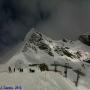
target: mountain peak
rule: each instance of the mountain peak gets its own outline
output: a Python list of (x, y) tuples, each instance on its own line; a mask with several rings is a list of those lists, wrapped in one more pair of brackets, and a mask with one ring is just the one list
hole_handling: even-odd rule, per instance
[(32, 29), (27, 35), (25, 39), (25, 45), (23, 51), (24, 52), (25, 52), (29, 49), (32, 48), (36, 53), (38, 49), (42, 50), (46, 52), (51, 56), (54, 56), (51, 50), (51, 44), (49, 43), (52, 43), (52, 40), (41, 33), (40, 32), (36, 32), (35, 29)]
[(79, 44), (82, 44), (75, 41), (73, 41), (73, 44), (70, 40), (64, 41), (66, 40), (56, 41), (51, 39), (43, 34), (39, 32), (35, 31), (34, 27), (27, 35), (25, 39), (25, 44), (23, 49), (22, 52), (27, 53), (27, 52), (31, 52), (37, 54), (41, 52), (45, 53), (45, 54), (50, 56), (53, 57), (57, 57), (70, 59), (73, 60), (71, 59), (76, 59), (76, 61), (81, 59), (86, 59), (88, 56), (89, 55), (85, 52), (80, 48), (79, 49)]
[(29, 38), (30, 38), (32, 34), (36, 32), (35, 29), (36, 28), (32, 28), (27, 34), (24, 40), (25, 43)]

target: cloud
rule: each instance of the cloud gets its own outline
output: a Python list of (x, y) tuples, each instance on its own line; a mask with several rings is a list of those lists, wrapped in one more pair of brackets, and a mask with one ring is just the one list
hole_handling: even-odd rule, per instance
[(30, 29), (30, 28), (35, 27), (38, 23), (46, 21), (50, 16), (53, 9), (54, 1), (52, 4), (52, 0), (0, 0), (0, 50), (2, 50), (6, 48), (11, 47), (16, 44), (23, 40), (26, 34)]
[(78, 37), (79, 35), (84, 33), (86, 32), (90, 32), (90, 24), (89, 26), (90, 20), (90, 1), (86, 0), (60, 0), (62, 1), (58, 4), (60, 5), (58, 6), (56, 11), (54, 11), (52, 16), (50, 20), (47, 22), (42, 23), (42, 26), (41, 23), (38, 27), (39, 30), (43, 32), (49, 36), (50, 36), (55, 39), (59, 39), (66, 38), (74, 40), (78, 39)]

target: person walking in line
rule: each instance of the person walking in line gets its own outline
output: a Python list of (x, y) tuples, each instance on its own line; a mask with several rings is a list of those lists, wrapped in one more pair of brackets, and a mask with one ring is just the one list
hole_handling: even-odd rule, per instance
[(12, 72), (10, 65), (8, 68), (9, 72)]
[(15, 69), (14, 67), (14, 71), (15, 73)]
[(22, 67), (21, 72), (23, 72), (23, 68)]
[(66, 62), (65, 64), (65, 69), (64, 73), (66, 78), (67, 78), (67, 74), (68, 66)]
[(67, 67), (65, 67), (65, 69), (64, 73), (66, 78), (67, 78)]
[(19, 68), (19, 71), (22, 72), (23, 72), (23, 68)]

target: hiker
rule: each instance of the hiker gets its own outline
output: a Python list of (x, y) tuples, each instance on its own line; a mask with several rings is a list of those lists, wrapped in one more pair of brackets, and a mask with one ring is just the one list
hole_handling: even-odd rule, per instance
[(65, 73), (65, 77), (67, 77), (67, 68), (65, 68), (64, 75)]
[(8, 68), (9, 72), (12, 72), (10, 65)]
[(22, 67), (21, 72), (23, 72), (23, 68)]
[(20, 68), (19, 71), (22, 72), (23, 72), (23, 68)]
[(15, 73), (15, 69), (14, 67), (14, 71)]

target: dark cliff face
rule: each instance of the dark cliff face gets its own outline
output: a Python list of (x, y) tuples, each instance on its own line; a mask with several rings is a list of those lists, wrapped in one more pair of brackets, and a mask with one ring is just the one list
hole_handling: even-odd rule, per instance
[(90, 46), (90, 35), (80, 35), (79, 40), (85, 44), (89, 46)]
[(39, 49), (44, 51), (50, 55), (50, 56), (54, 56), (53, 52), (52, 54), (52, 50), (49, 45), (49, 44), (45, 42), (45, 41), (49, 42), (45, 39), (44, 39), (43, 35), (41, 33), (37, 32), (33, 32), (30, 38), (29, 39), (28, 41), (27, 39), (25, 46), (23, 50), (23, 52), (27, 52), (28, 48), (32, 48), (37, 54), (37, 48), (39, 48)]

